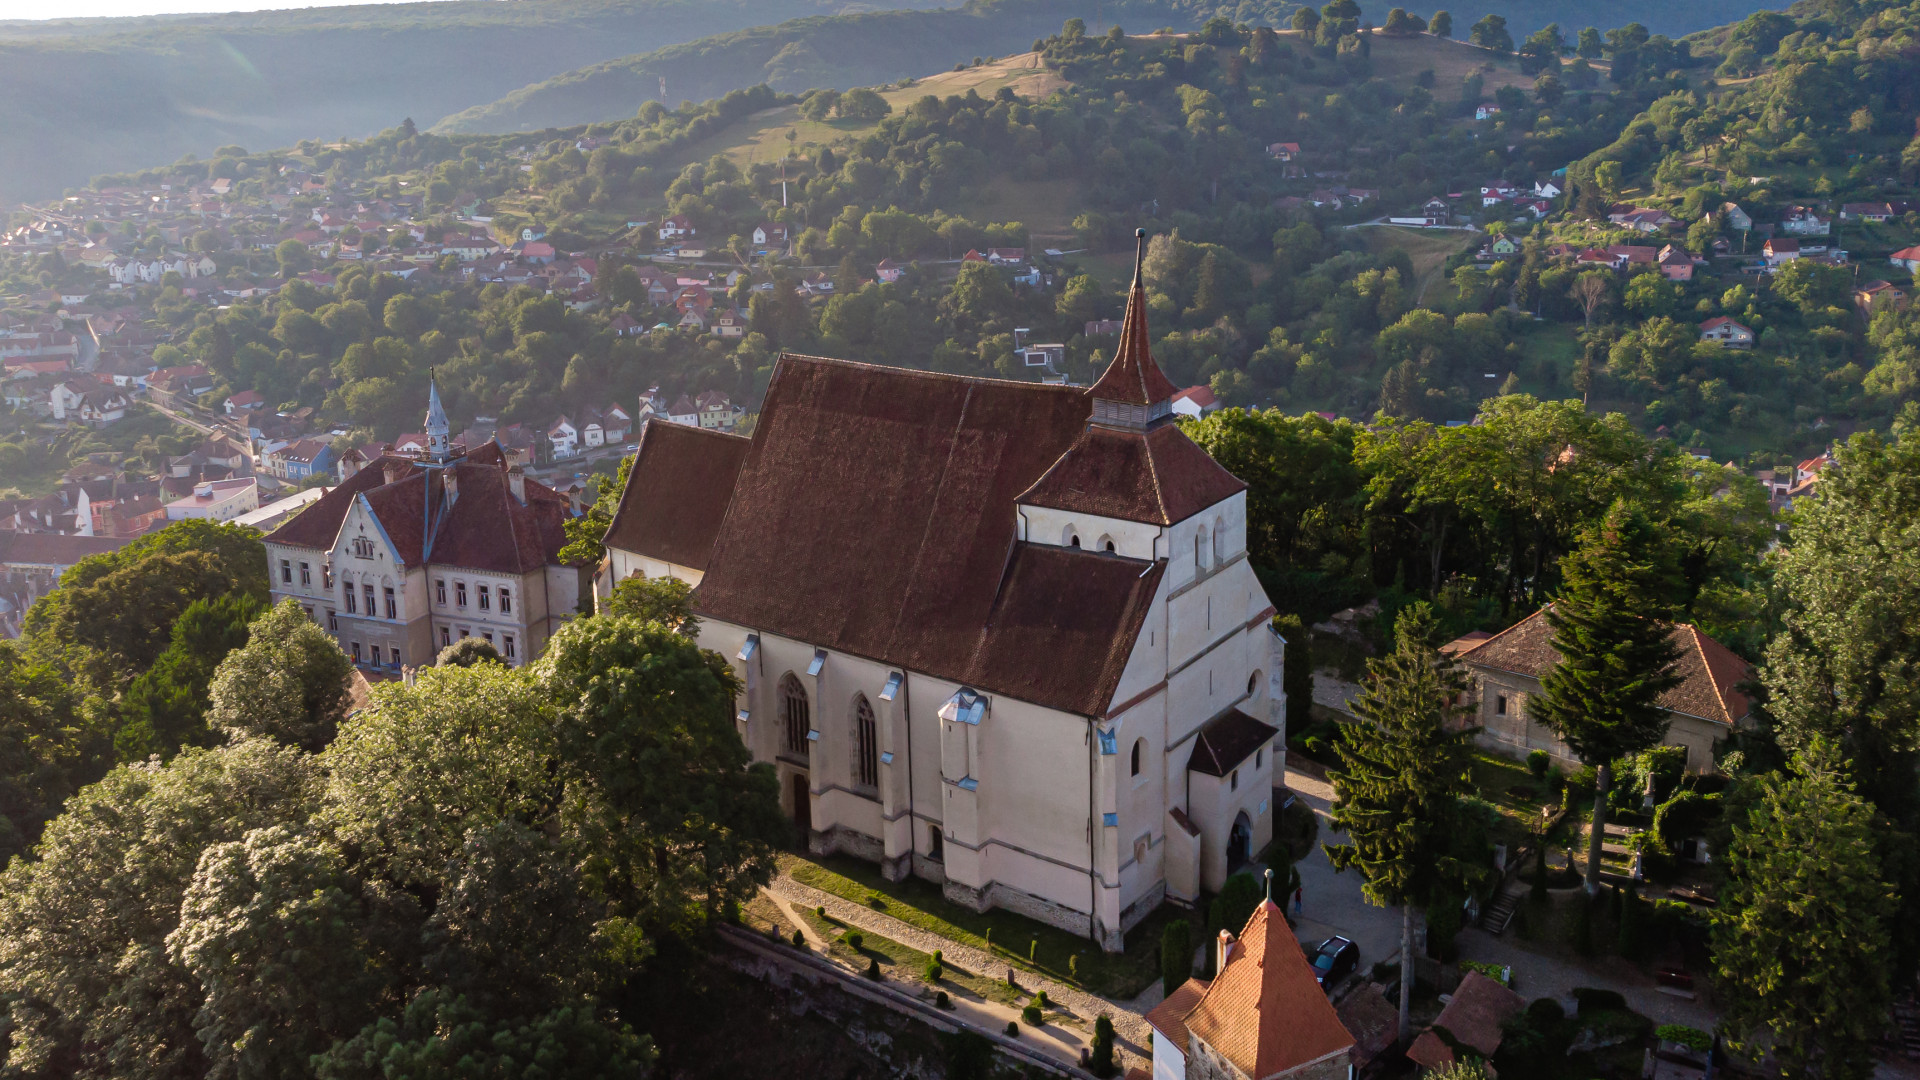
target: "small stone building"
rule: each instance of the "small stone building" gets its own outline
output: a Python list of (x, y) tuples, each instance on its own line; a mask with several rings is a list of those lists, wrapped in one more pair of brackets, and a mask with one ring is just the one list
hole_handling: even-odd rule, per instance
[[(1541, 679), (1560, 657), (1551, 644), (1552, 631), (1545, 616), (1551, 605), (1492, 637), (1470, 635), (1444, 647), (1459, 659), (1473, 678), (1477, 690), (1478, 710), (1475, 721), (1482, 729), (1477, 741), (1484, 748), (1520, 759), (1536, 749), (1548, 752), (1562, 767), (1575, 768), (1580, 764), (1571, 750), (1555, 733), (1531, 716), (1528, 703), (1541, 689)], [(1664, 744), (1687, 749), (1686, 770), (1697, 774), (1713, 770), (1717, 744), (1751, 721), (1751, 702), (1736, 688), (1749, 678), (1750, 665), (1691, 624), (1675, 624), (1670, 633), (1681, 654), (1675, 668), (1682, 681), (1659, 698), (1658, 705), (1671, 715)]]

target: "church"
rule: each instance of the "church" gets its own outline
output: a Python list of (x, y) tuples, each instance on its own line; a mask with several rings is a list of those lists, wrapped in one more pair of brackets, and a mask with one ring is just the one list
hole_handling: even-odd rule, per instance
[(649, 420), (608, 532), (601, 588), (636, 574), (691, 582), (702, 644), (731, 660), (742, 682), (735, 725), (755, 758), (778, 769), (783, 804), (816, 851), (871, 859), (891, 878), (919, 875), (973, 909), (1009, 908), (1122, 949), (1125, 932), (1165, 900), (1192, 904), (1268, 844), (1283, 767), (1281, 640), (1271, 627), (1274, 609), (1246, 558), (1246, 488), (1176, 426), (1172, 385), (1150, 355), (1139, 259), (1112, 365), (1091, 388), (975, 378), (788, 354), (779, 359), (750, 438)]
[(465, 636), (485, 640), (510, 666), (535, 658), (558, 627), (575, 615), (592, 586), (586, 570), (559, 562), (558, 553), (565, 546), (564, 521), (575, 511), (567, 497), (531, 479), (492, 441), (470, 451), (455, 443), (435, 385), (429, 383), (426, 452), (413, 456), (387, 450), (265, 537), (272, 602), (294, 598), (362, 669), (398, 674), (402, 668), (432, 664), (440, 649)]

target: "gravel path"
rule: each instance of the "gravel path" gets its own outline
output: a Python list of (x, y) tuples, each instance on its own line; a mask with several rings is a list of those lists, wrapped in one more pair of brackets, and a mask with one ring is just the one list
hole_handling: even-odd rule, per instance
[[(767, 888), (777, 899), (797, 903), (808, 909), (823, 907), (836, 920), (930, 954), (938, 948), (946, 960), (964, 970), (989, 978), (1004, 978), (1009, 965), (1006, 960), (919, 928), (887, 914), (797, 882), (788, 875), (778, 876)], [(1016, 976), (1020, 988), (1031, 992), (1045, 990), (1051, 1000), (1086, 1020), (1090, 1031), (1093, 1019), (1104, 1012), (1111, 1017), (1115, 1028), (1117, 1056), (1125, 1057), (1122, 1069), (1138, 1065), (1150, 1067), (1149, 1029), (1142, 1014), (1130, 1007), (1021, 969)]]

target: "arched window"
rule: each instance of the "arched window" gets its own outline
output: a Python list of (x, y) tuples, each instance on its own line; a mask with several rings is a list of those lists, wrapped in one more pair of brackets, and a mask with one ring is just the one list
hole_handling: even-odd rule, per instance
[(1209, 547), (1209, 535), (1205, 526), (1201, 526), (1195, 534), (1194, 543), (1194, 563), (1196, 571), (1203, 569), (1207, 566), (1206, 559)]
[(1257, 670), (1250, 674), (1247, 689), (1247, 696), (1250, 698), (1257, 698), (1259, 694), (1261, 673)]
[(1141, 775), (1143, 754), (1145, 747), (1145, 739), (1137, 739), (1131, 750), (1131, 775), (1136, 777)]
[(1071, 537), (1069, 542), (1071, 547), (1077, 549), (1081, 547), (1080, 539), (1077, 534)]
[(1224, 520), (1216, 519), (1213, 531), (1213, 560), (1216, 564), (1224, 561), (1228, 553), (1226, 549), (1228, 541), (1227, 531)]
[(807, 696), (799, 680), (791, 671), (782, 677), (778, 687), (780, 708), (784, 734), (784, 749), (786, 753), (806, 758), (809, 749), (810, 711)]
[(1109, 536), (1102, 536), (1100, 540), (1096, 543), (1096, 548), (1107, 553), (1116, 553), (1117, 546), (1114, 540)]
[(854, 753), (853, 770), (855, 787), (870, 789), (877, 788), (879, 756), (877, 726), (874, 712), (865, 696), (861, 694), (856, 696), (853, 709), (854, 729)]

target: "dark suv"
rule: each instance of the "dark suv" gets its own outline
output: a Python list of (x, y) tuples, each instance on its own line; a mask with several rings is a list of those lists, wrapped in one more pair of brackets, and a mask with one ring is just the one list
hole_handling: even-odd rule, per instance
[(1309, 956), (1310, 963), (1315, 973), (1316, 980), (1324, 991), (1329, 991), (1340, 983), (1357, 968), (1359, 957), (1359, 949), (1353, 941), (1344, 937), (1335, 936), (1327, 939), (1318, 945)]

